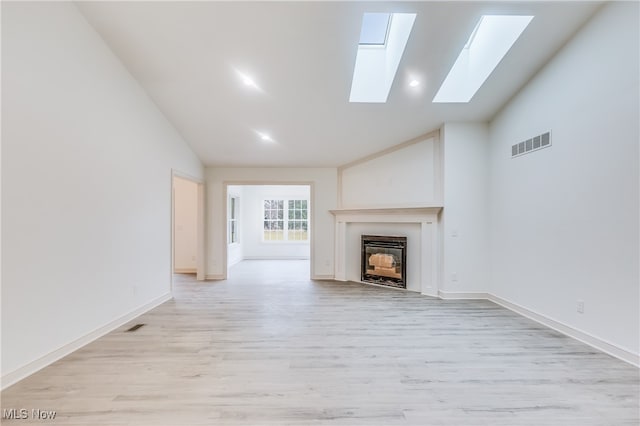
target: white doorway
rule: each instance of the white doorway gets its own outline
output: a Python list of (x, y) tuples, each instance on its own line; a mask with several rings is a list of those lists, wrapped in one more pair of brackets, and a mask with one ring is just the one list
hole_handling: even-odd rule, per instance
[(174, 171), (172, 175), (172, 182), (171, 243), (171, 285), (173, 290), (173, 274), (195, 274), (198, 280), (204, 280), (204, 185), (202, 181)]
[[(297, 264), (310, 265), (313, 232), (312, 203), (312, 186), (308, 184), (227, 184), (226, 188), (226, 220), (227, 224), (226, 253), (227, 277), (239, 269), (233, 267), (243, 261), (278, 262), (298, 260)], [(310, 266), (305, 278), (309, 279), (311, 275)]]
[(190, 180), (178, 177), (174, 177), (174, 199), (173, 268), (173, 273), (191, 273), (195, 274), (197, 271), (197, 210), (198, 184)]

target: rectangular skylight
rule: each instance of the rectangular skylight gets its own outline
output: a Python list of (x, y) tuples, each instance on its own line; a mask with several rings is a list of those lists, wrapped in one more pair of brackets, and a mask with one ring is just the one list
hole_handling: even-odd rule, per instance
[(464, 103), (469, 102), (532, 20), (534, 16), (498, 15), (483, 15), (479, 21), (433, 100), (434, 103)]
[(391, 13), (365, 13), (363, 16), (359, 45), (386, 45), (387, 37), (391, 17)]
[[(386, 102), (388, 95), (412, 29), (416, 15), (404, 13), (382, 14), (364, 13), (360, 41), (358, 47), (350, 95), (350, 102), (377, 103), (382, 103)], [(373, 15), (387, 15), (386, 26), (384, 28), (384, 16), (371, 16)]]

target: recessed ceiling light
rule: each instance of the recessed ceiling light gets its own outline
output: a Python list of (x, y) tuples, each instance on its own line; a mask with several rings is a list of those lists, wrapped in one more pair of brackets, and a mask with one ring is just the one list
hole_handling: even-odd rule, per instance
[(248, 87), (255, 89), (259, 89), (258, 85), (255, 82), (251, 77), (243, 73), (239, 72), (237, 72), (238, 75), (243, 84)]
[(247, 86), (255, 87), (256, 85), (254, 81), (250, 78), (245, 76), (243, 79), (243, 83)]
[(414, 79), (410, 81), (409, 86), (414, 88), (419, 86), (420, 84), (421, 83), (417, 80)]
[(257, 132), (257, 133), (261, 140), (268, 142), (273, 142), (273, 140), (269, 134), (261, 132)]

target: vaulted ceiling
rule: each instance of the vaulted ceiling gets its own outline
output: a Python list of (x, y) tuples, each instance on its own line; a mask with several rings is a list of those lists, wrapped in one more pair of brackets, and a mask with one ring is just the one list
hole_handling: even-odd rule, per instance
[[(78, 2), (79, 9), (206, 165), (311, 167), (341, 165), (429, 132), (447, 121), (488, 121), (533, 76), (601, 5), (596, 2), (161, 2)], [(408, 12), (418, 14), (386, 104), (349, 103), (349, 96), (363, 12)], [(431, 101), (482, 14), (518, 14), (535, 16), (532, 22), (470, 102), (462, 104), (435, 104)], [(244, 73), (254, 80), (260, 90), (245, 85), (238, 73)], [(273, 142), (262, 141), (257, 132), (269, 133)], [(415, 89), (408, 86), (413, 77), (422, 83)]]

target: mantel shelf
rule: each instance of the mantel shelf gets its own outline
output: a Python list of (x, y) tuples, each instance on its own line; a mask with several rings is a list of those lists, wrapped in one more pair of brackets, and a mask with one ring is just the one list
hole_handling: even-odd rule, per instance
[(329, 210), (334, 216), (341, 215), (364, 215), (368, 214), (383, 215), (398, 215), (407, 214), (411, 215), (428, 213), (430, 214), (439, 213), (443, 206), (441, 205), (431, 205), (433, 206), (411, 207), (378, 208), (341, 209)]

